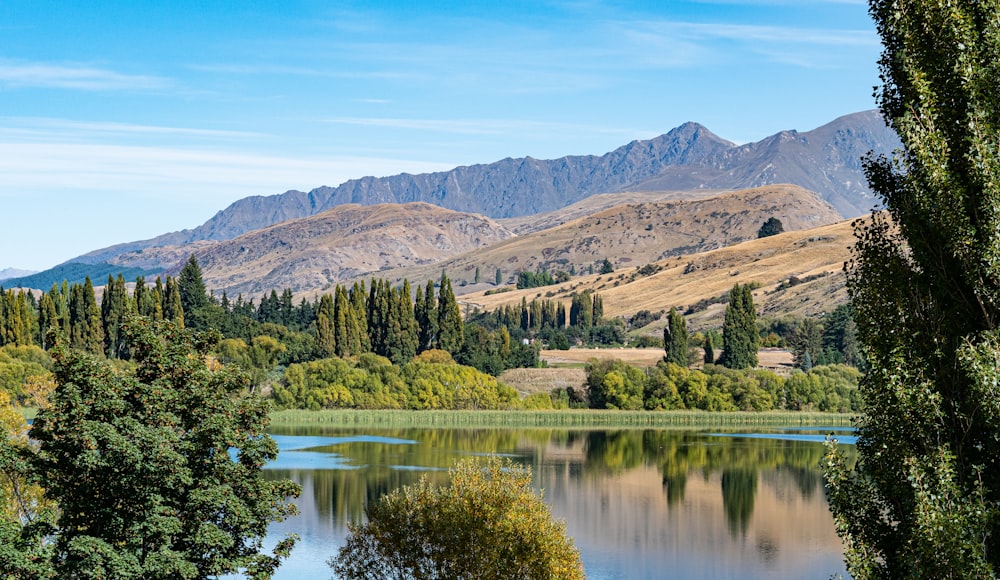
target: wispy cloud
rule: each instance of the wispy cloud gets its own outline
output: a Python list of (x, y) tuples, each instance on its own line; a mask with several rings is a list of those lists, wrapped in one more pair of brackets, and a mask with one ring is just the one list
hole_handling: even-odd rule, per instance
[(517, 119), (417, 119), (369, 117), (345, 117), (325, 119), (327, 123), (361, 126), (470, 135), (523, 135), (527, 132), (536, 132), (545, 134), (568, 131), (576, 133), (620, 135), (630, 138), (641, 136), (655, 136), (647, 131), (633, 128), (562, 123)]
[(278, 193), (293, 187), (307, 190), (322, 185), (337, 185), (349, 179), (365, 176), (442, 170), (452, 167), (446, 164), (374, 157), (340, 157), (336, 159), (274, 156), (234, 151), (108, 145), (48, 143), (0, 142), (0, 174), (5, 175), (0, 190), (0, 197), (22, 195), (27, 192), (58, 188), (65, 192), (82, 190), (131, 192), (137, 197), (180, 199), (231, 199), (235, 196)]
[(256, 132), (148, 125), (113, 122), (93, 122), (41, 117), (0, 117), (0, 134), (9, 131), (33, 131), (37, 134), (64, 136), (68, 134), (79, 135), (132, 135), (177, 136), (221, 138), (258, 138), (267, 137), (267, 134)]
[(0, 60), (0, 84), (10, 88), (51, 88), (94, 91), (149, 90), (158, 90), (170, 87), (172, 83), (169, 79), (155, 76), (125, 74), (103, 68), (80, 64), (57, 64), (8, 60)]

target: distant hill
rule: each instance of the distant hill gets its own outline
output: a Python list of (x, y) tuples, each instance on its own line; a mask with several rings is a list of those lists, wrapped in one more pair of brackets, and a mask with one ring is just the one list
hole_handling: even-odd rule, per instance
[(736, 145), (717, 136), (698, 123), (687, 123), (651, 140), (635, 141), (603, 155), (566, 156), (558, 159), (510, 158), (489, 164), (458, 167), (450, 171), (415, 175), (405, 174), (379, 178), (367, 177), (348, 181), (336, 187), (319, 187), (309, 192), (289, 191), (279, 195), (246, 197), (234, 203), (197, 228), (96, 250), (74, 260), (86, 262), (112, 261), (117, 255), (158, 246), (179, 246), (205, 240), (225, 240), (290, 219), (306, 217), (347, 203), (364, 204), (425, 202), (457, 211), (481, 214), (493, 218), (508, 218), (555, 211), (595, 194), (640, 191), (733, 189), (788, 182), (816, 192), (846, 218), (866, 213), (873, 205), (861, 168), (861, 157), (870, 150), (885, 154), (899, 146), (898, 138), (886, 127), (878, 113), (871, 111), (842, 117), (822, 127), (808, 132), (785, 131), (755, 143)]
[(43, 272), (21, 277), (8, 279), (0, 281), (0, 285), (9, 288), (16, 288), (20, 287), (44, 290), (49, 290), (53, 284), (61, 284), (64, 280), (71, 284), (82, 283), (89, 276), (93, 285), (98, 286), (102, 285), (106, 282), (109, 275), (117, 277), (120, 272), (127, 281), (134, 281), (135, 277), (154, 275), (160, 272), (160, 269), (137, 268), (106, 263), (89, 264), (73, 262), (61, 265)]
[(430, 264), (511, 238), (514, 234), (496, 222), (482, 216), (443, 209), (426, 203), (367, 205), (347, 204), (310, 217), (288, 221), (243, 235), (234, 239), (205, 246), (195, 253), (203, 272), (206, 286), (218, 292), (225, 291), (232, 297), (239, 293), (251, 295), (274, 289), (290, 288), (297, 292), (328, 289), (332, 284), (360, 275), (420, 264)]
[[(760, 226), (771, 216), (781, 220), (786, 231), (809, 229), (839, 221), (840, 217), (833, 208), (814, 193), (792, 185), (778, 185), (723, 193), (707, 199), (673, 201), (668, 198), (657, 200), (651, 196), (634, 196), (634, 202), (606, 208), (596, 203), (588, 212), (585, 208), (589, 200), (570, 207), (569, 213), (582, 216), (564, 223), (522, 235), (428, 265), (417, 265), (377, 273), (395, 283), (405, 278), (415, 283), (438, 278), (442, 270), (446, 270), (460, 294), (493, 287), (495, 272), (499, 268), (505, 284), (513, 283), (519, 271), (574, 271), (581, 276), (607, 258), (617, 270), (657, 263), (669, 257), (703, 252), (755, 239)], [(482, 285), (474, 285), (475, 268), (480, 270)], [(551, 288), (539, 288), (534, 293), (547, 292)]]
[(36, 271), (11, 268), (0, 269), (0, 282), (10, 279), (28, 276), (36, 273)]
[[(600, 292), (606, 317), (628, 317), (643, 309), (655, 313), (675, 307), (688, 314), (688, 325), (693, 332), (722, 326), (725, 307), (724, 296), (734, 284), (756, 283), (761, 286), (753, 292), (759, 316), (809, 315), (814, 316), (826, 312), (847, 301), (843, 263), (851, 257), (849, 249), (854, 241), (851, 220), (752, 240), (718, 249), (675, 256), (658, 261), (643, 273), (642, 265), (617, 269), (612, 274), (580, 276), (562, 284), (486, 295), (482, 291), (458, 297), (460, 302), (470, 308), (492, 310), (505, 304), (516, 304), (539, 296), (569, 304), (573, 294), (589, 290)], [(661, 337), (665, 320), (643, 328), (643, 333)]]

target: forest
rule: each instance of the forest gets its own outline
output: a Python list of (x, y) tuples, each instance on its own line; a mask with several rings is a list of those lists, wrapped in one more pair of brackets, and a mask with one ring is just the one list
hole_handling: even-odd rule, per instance
[[(293, 300), (292, 290), (272, 291), (258, 301), (218, 296), (206, 290), (198, 262), (192, 255), (176, 277), (158, 278), (150, 285), (140, 275), (130, 291), (122, 275), (108, 278), (99, 303), (92, 283), (55, 285), (38, 296), (24, 290), (0, 290), (0, 387), (22, 405), (46, 390), (52, 332), (63, 335), (69, 347), (104, 357), (122, 367), (132, 358), (121, 332), (130, 313), (195, 331), (219, 333), (212, 353), (221, 363), (238, 366), (282, 408), (497, 409), (566, 407), (733, 410), (789, 409), (847, 411), (855, 409), (853, 392), (859, 373), (852, 369), (821, 366), (836, 363), (856, 364), (851, 310), (845, 305), (822, 319), (755, 319), (752, 303), (733, 302), (733, 317), (743, 310), (745, 360), (761, 345), (793, 349), (799, 370), (787, 379), (761, 375), (760, 371), (724, 369), (755, 366), (714, 357), (714, 351), (737, 353), (737, 331), (695, 333), (680, 346), (646, 335), (637, 340), (628, 333), (661, 318), (662, 314), (640, 313), (628, 320), (604, 317), (601, 294), (586, 292), (575, 295), (569, 304), (538, 298), (490, 311), (462, 314), (447, 274), (412, 290), (408, 280), (393, 288), (385, 279), (339, 286), (313, 300)], [(516, 392), (496, 379), (506, 369), (541, 366), (540, 348), (566, 349), (573, 345), (621, 346), (630, 342), (666, 348), (675, 368), (662, 364), (648, 370), (616, 368), (593, 374), (610, 363), (596, 362), (588, 367), (588, 384), (572, 392), (555, 390), (549, 397), (535, 395), (522, 402)], [(705, 369), (686, 371), (701, 356), (707, 357)], [(804, 397), (787, 394), (795, 390), (822, 393)], [(733, 296), (747, 300), (748, 286)], [(837, 376), (834, 385), (822, 377)], [(669, 320), (684, 319), (672, 312)]]

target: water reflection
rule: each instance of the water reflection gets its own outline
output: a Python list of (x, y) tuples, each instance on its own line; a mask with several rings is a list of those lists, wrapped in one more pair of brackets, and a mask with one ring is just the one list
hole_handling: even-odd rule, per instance
[(828, 577), (843, 572), (840, 544), (827, 509), (818, 468), (823, 446), (795, 436), (809, 433), (801, 430), (750, 434), (719, 434), (674, 430), (609, 430), (597, 431), (481, 429), (367, 429), (299, 428), (276, 430), (283, 457), (293, 455), (284, 465), (280, 459), (268, 473), (302, 483), (301, 516), (274, 527), (276, 534), (297, 532), (303, 539), (276, 578), (327, 578), (331, 575), (324, 563), (344, 540), (347, 521), (362, 519), (364, 504), (399, 486), (413, 483), (424, 475), (441, 482), (458, 457), (503, 452), (530, 466), (555, 515), (567, 521), (567, 529), (581, 550), (589, 578), (779, 578)]

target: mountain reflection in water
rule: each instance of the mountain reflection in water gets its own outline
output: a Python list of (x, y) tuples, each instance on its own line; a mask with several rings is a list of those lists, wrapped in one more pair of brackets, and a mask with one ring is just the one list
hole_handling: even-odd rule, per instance
[(502, 453), (530, 466), (555, 516), (566, 521), (568, 531), (581, 551), (589, 579), (699, 578), (827, 578), (844, 572), (841, 544), (827, 508), (819, 465), (824, 446), (804, 434), (816, 434), (807, 430), (762, 430), (751, 434), (677, 430), (441, 429), (353, 429), (313, 427), (274, 429), (282, 453), (267, 473), (274, 477), (293, 479), (303, 485), (299, 517), (271, 527), (276, 538), (292, 532), (302, 536), (291, 557), (280, 569), (275, 579), (328, 578), (332, 575), (325, 563), (345, 540), (347, 521), (362, 519), (365, 504), (402, 485), (411, 484), (426, 474), (433, 481), (447, 481), (447, 469), (463, 456)]

